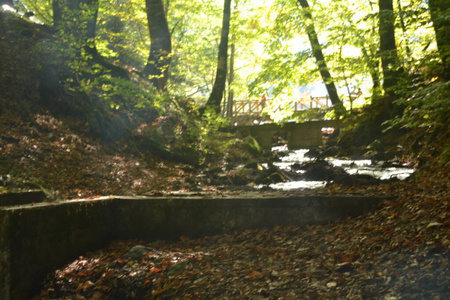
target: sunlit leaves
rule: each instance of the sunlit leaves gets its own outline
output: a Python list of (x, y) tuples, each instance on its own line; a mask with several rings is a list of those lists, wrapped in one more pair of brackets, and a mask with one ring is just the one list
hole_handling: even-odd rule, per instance
[(170, 89), (174, 93), (181, 96), (188, 95), (204, 101), (209, 94), (214, 78), (217, 59), (217, 51), (220, 35), (222, 3), (215, 1), (208, 1), (204, 3), (201, 1), (176, 1), (169, 6), (168, 22), (172, 32), (173, 46), (173, 54), (171, 70)]
[(391, 126), (401, 126), (405, 128), (416, 128), (425, 127), (431, 134), (435, 130), (448, 128), (448, 125), (450, 113), (450, 98), (448, 97), (450, 86), (449, 82), (435, 82), (427, 86), (419, 87), (411, 96), (397, 100), (395, 104), (405, 106), (405, 110), (403, 115), (390, 122)]
[[(309, 48), (305, 31), (307, 19), (298, 8), (298, 1), (274, 1), (270, 0), (254, 2), (241, 0), (235, 3), (232, 15), (232, 40), (236, 47), (234, 93), (239, 97), (248, 98), (247, 84), (252, 84), (250, 93), (258, 94), (262, 89), (254, 87), (265, 85), (295, 86), (311, 80), (308, 76), (302, 76), (309, 67), (310, 62), (306, 59), (300, 62), (294, 59), (296, 72), (290, 70), (293, 64), (282, 64), (280, 69), (278, 55), (286, 56)], [(171, 90), (180, 95), (193, 95), (204, 100), (209, 93), (214, 76), (217, 46), (220, 29), (221, 1), (190, 1), (179, 0), (168, 2), (167, 15), (172, 34), (174, 54), (171, 70)], [(367, 85), (369, 69), (376, 69), (378, 42), (376, 29), (378, 16), (377, 6), (370, 2), (357, 1), (347, 2), (327, 0), (311, 1), (310, 11), (315, 15), (314, 24), (324, 48), (328, 64), (334, 77), (342, 80), (342, 70), (346, 69), (354, 85)], [(143, 1), (113, 1), (105, 0), (100, 2), (97, 26), (96, 45), (101, 54), (133, 68), (142, 69), (148, 56), (149, 40), (145, 9)], [(435, 49), (434, 36), (427, 11), (427, 5), (421, 1), (399, 1), (395, 8), (399, 51), (406, 65), (412, 68), (417, 67), (419, 61)], [(47, 23), (51, 23), (51, 7), (48, 1), (36, 0), (26, 0), (26, 5)], [(277, 80), (282, 76), (275, 76), (276, 80), (270, 80), (266, 74), (275, 72), (285, 73), (284, 84)], [(342, 47), (346, 56), (353, 55), (353, 61), (342, 60), (339, 52)], [(362, 48), (366, 49), (367, 55), (360, 52)]]
[(50, 25), (53, 23), (52, 8), (52, 1), (44, 0), (24, 0), (23, 2), (28, 10), (29, 11), (34, 13), (34, 18), (45, 24)]
[(115, 57), (123, 64), (131, 66), (142, 70), (148, 56), (150, 41), (148, 33), (147, 18), (145, 11), (145, 1), (112, 1), (106, 0), (100, 2), (97, 33), (98, 35), (98, 41), (102, 40), (101, 44), (108, 46), (99, 48), (100, 53), (108, 57), (116, 53)]

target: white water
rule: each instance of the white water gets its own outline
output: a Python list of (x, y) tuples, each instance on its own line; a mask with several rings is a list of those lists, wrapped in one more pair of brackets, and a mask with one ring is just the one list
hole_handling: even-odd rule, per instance
[[(401, 180), (405, 179), (413, 173), (415, 169), (404, 167), (396, 167), (382, 168), (382, 162), (373, 165), (371, 160), (347, 160), (331, 158), (325, 159), (336, 167), (342, 167), (348, 174), (367, 174), (382, 180), (393, 178), (397, 178)], [(301, 164), (315, 159), (304, 155), (309, 151), (306, 149), (302, 149), (300, 150), (290, 151), (287, 156), (281, 158), (281, 162), (273, 163), (278, 167), (283, 170), (291, 171), (291, 166), (295, 163)], [(326, 181), (293, 181), (291, 182), (285, 182), (273, 184), (270, 185), (271, 188), (283, 190), (314, 188), (325, 186)], [(287, 151), (286, 145), (279, 147), (274, 147), (272, 151)], [(295, 171), (300, 174), (305, 171)]]

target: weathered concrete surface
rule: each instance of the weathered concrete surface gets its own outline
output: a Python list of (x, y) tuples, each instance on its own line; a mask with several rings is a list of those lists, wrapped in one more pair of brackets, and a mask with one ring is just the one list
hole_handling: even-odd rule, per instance
[(295, 225), (324, 224), (348, 216), (355, 216), (371, 209), (380, 202), (381, 198), (355, 197), (327, 197), (323, 196), (307, 197), (269, 197), (259, 198), (224, 198), (218, 199), (196, 198), (166, 198), (150, 199), (121, 198), (116, 200), (117, 233), (119, 238), (170, 239), (177, 238), (183, 235), (194, 237), (223, 233), (228, 230), (239, 229), (252, 229), (287, 224)]
[(277, 135), (283, 135), (287, 137), (289, 149), (293, 150), (300, 149), (307, 149), (316, 147), (322, 145), (323, 141), (321, 128), (328, 127), (340, 128), (340, 121), (334, 120), (322, 120), (320, 121), (311, 121), (303, 123), (294, 123), (296, 122), (281, 124), (268, 124), (252, 126), (238, 126), (237, 129), (249, 135), (252, 135), (259, 143), (263, 149), (270, 149), (272, 146), (272, 136)]
[(268, 227), (281, 224), (303, 225), (325, 223), (349, 216), (355, 216), (372, 209), (384, 199), (369, 197), (334, 197), (316, 196), (312, 197), (271, 195), (264, 197), (254, 193), (253, 197), (223, 197), (214, 199), (203, 197), (163, 197), (159, 198), (139, 197), (106, 197), (93, 200), (68, 201), (0, 208), (0, 299), (29, 299), (30, 295), (35, 292), (47, 273), (88, 251), (100, 248), (115, 239), (141, 238), (146, 239), (176, 239), (183, 235), (194, 237), (221, 233), (236, 229), (248, 229)]
[(22, 192), (16, 192), (0, 194), (0, 207), (3, 206), (7, 206), (27, 204), (36, 203), (44, 201), (46, 197), (45, 193), (40, 190), (32, 190), (34, 191)]
[(14, 207), (8, 207), (0, 209), (0, 299), (4, 300), (13, 299), (30, 299), (30, 294), (37, 289), (48, 272), (87, 251), (97, 249), (104, 246), (113, 238), (115, 229), (113, 199), (108, 198), (95, 201), (72, 201), (53, 204), (44, 204), (26, 205)]

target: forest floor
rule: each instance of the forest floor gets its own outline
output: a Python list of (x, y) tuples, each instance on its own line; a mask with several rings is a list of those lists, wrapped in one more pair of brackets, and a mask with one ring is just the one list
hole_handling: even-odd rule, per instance
[(450, 229), (449, 174), (443, 170), (435, 170), (432, 175), (414, 182), (400, 182), (379, 187), (399, 196), (397, 199), (384, 202), (379, 209), (352, 219), (342, 220), (331, 224), (301, 227), (293, 226), (280, 226), (257, 230), (241, 230), (226, 234), (195, 239), (183, 236), (177, 242), (157, 241), (115, 241), (106, 248), (84, 255), (51, 274), (43, 285), (40, 295), (34, 299), (390, 299), (426, 299), (439, 300), (450, 299)]
[[(338, 221), (332, 224), (300, 227), (286, 226), (256, 230), (245, 230), (195, 239), (183, 236), (177, 242), (159, 241), (115, 241), (106, 248), (90, 253), (80, 253), (80, 257), (50, 274), (35, 299), (383, 299), (387, 300), (408, 299), (424, 299), (439, 300), (450, 299), (450, 222), (449, 171), (447, 166), (431, 167), (414, 180), (373, 186), (338, 186), (302, 191), (301, 194), (354, 194), (398, 196), (395, 200), (386, 201), (378, 209), (355, 218)], [(0, 193), (38, 189), (44, 189), (49, 200), (86, 198), (98, 195), (140, 195), (168, 193), (175, 191), (202, 191), (214, 194), (226, 192), (222, 187), (205, 184), (204, 177), (198, 171), (186, 165), (143, 157), (125, 143), (102, 143), (88, 136), (87, 124), (70, 118), (57, 118), (44, 111), (36, 112), (30, 117), (22, 105), (22, 100), (37, 104), (39, 99), (35, 74), (31, 69), (30, 56), (35, 42), (11, 31), (3, 41), (2, 56), (3, 67), (0, 102)], [(16, 107), (16, 113), (9, 113), (5, 107)], [(17, 47), (10, 42), (10, 38), (16, 38)]]
[[(386, 201), (375, 211), (351, 219), (341, 220), (332, 224), (300, 227), (280, 226), (258, 230), (244, 230), (196, 239), (183, 236), (179, 241), (115, 241), (106, 248), (90, 253), (85, 253), (76, 260), (49, 275), (36, 299), (390, 299), (450, 299), (450, 217), (449, 176), (448, 166), (425, 169), (421, 176), (409, 181), (370, 186), (335, 186), (298, 192), (304, 194), (353, 194), (398, 196), (395, 200)], [(1, 193), (39, 187), (46, 190), (50, 198), (56, 199), (84, 198), (99, 195), (135, 195), (169, 193), (173, 191), (209, 191), (211, 195), (227, 192), (215, 186), (204, 185), (192, 168), (156, 159), (144, 161), (139, 155), (128, 153), (126, 145), (106, 145), (73, 130), (73, 120), (55, 118), (46, 114), (38, 114), (26, 121), (11, 114), (0, 117), (0, 153), (2, 182)]]
[(132, 153), (127, 144), (118, 142), (107, 144), (90, 137), (86, 133), (86, 125), (75, 119), (66, 117), (56, 118), (48, 114), (38, 114), (31, 119), (25, 120), (20, 116), (12, 114), (4, 114), (0, 116), (0, 176), (4, 176), (0, 184), (0, 192), (24, 191), (30, 189), (44, 189), (49, 199), (54, 200), (84, 198), (100, 195), (139, 195), (193, 189), (196, 184), (194, 177), (195, 169), (183, 164), (178, 164), (146, 157), (145, 159), (138, 153)]

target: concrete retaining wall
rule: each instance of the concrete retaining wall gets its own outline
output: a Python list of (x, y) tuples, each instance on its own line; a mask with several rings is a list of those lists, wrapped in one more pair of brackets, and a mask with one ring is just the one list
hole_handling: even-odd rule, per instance
[(252, 126), (238, 126), (238, 130), (242, 131), (249, 135), (252, 135), (256, 139), (263, 149), (270, 149), (272, 146), (272, 136), (281, 134), (287, 137), (289, 149), (293, 150), (300, 149), (307, 149), (317, 147), (323, 144), (321, 128), (328, 127), (340, 128), (340, 121), (334, 120), (323, 120), (321, 121), (311, 121), (303, 123), (286, 123), (281, 125), (275, 124), (268, 124)]
[(148, 198), (106, 197), (93, 200), (67, 201), (56, 203), (47, 203), (0, 208), (0, 299), (28, 299), (38, 288), (47, 273), (67, 263), (88, 251), (101, 248), (114, 239), (176, 239), (183, 235), (194, 237), (223, 233), (229, 230), (261, 228), (284, 224), (302, 225), (325, 223), (348, 216), (355, 216), (369, 210), (382, 201), (382, 198), (352, 197), (273, 197), (260, 198), (229, 198), (209, 199), (200, 197)]
[(90, 250), (101, 248), (111, 241), (114, 236), (115, 228), (114, 207), (112, 199), (107, 198), (93, 201), (73, 201), (54, 204), (39, 204), (7, 207), (0, 210), (0, 299), (4, 300), (11, 299), (30, 299), (30, 294), (37, 289), (48, 272), (54, 270), (56, 266), (60, 266)]
[(33, 191), (25, 192), (19, 192), (15, 193), (15, 192), (10, 193), (0, 194), (0, 207), (3, 206), (7, 206), (27, 204), (42, 202), (44, 201), (46, 197), (45, 193), (40, 190), (31, 190)]

